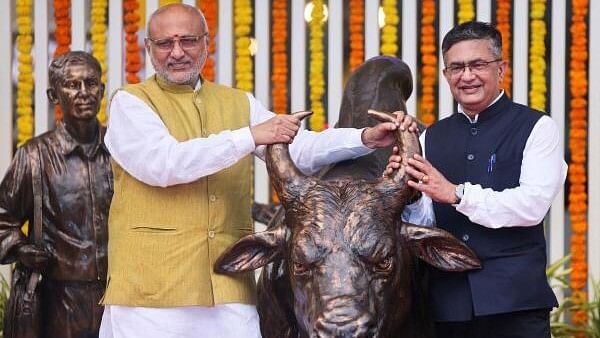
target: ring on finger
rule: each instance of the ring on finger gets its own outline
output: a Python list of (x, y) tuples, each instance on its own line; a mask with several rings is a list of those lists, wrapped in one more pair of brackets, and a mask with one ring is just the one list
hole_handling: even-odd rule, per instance
[(423, 176), (420, 181), (421, 181), (426, 184), (428, 183), (429, 179), (428, 175), (423, 175)]

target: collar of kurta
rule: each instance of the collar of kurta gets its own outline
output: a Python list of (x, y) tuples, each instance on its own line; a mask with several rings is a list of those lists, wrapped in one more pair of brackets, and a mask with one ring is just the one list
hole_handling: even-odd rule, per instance
[(462, 110), (462, 107), (458, 106), (458, 116), (463, 117), (465, 121), (472, 124), (473, 123), (483, 122), (491, 119), (505, 111), (509, 108), (511, 100), (503, 90), (499, 95), (492, 104), (478, 114), (476, 116), (474, 120), (471, 120), (469, 116)]
[(64, 122), (60, 122), (60, 123), (56, 130), (57, 139), (61, 149), (62, 155), (68, 155), (75, 151), (75, 150), (79, 148), (82, 155), (90, 157), (90, 158), (95, 156), (99, 149), (108, 152), (108, 151), (103, 142), (103, 137), (105, 130), (103, 127), (99, 126), (97, 135), (90, 153), (86, 154), (83, 148), (81, 143), (77, 142), (70, 134), (67, 130)]
[(159, 86), (163, 89), (170, 92), (179, 93), (189, 93), (197, 91), (201, 89), (202, 84), (205, 80), (200, 76), (195, 88), (189, 85), (185, 84), (182, 85), (178, 84), (173, 84), (163, 79), (155, 74), (154, 77)]

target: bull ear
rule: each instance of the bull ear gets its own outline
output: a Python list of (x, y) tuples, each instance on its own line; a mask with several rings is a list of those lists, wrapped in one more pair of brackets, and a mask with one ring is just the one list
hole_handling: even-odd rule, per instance
[(251, 271), (264, 266), (281, 256), (286, 238), (287, 227), (281, 226), (273, 229), (243, 237), (226, 250), (216, 261), (214, 267), (215, 272), (220, 273), (234, 273)]
[(481, 263), (473, 251), (462, 242), (457, 239), (450, 233), (442, 229), (435, 227), (426, 227), (403, 223), (401, 229), (401, 235), (409, 246), (411, 253), (427, 263), (437, 268), (445, 271), (458, 272), (481, 268)]

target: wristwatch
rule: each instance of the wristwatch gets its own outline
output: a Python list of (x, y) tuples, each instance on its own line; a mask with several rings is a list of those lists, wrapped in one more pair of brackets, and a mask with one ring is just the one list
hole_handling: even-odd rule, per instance
[(459, 184), (458, 184), (455, 189), (455, 194), (456, 200), (454, 204), (456, 205), (460, 203), (464, 195), (464, 189), (465, 187), (463, 183)]

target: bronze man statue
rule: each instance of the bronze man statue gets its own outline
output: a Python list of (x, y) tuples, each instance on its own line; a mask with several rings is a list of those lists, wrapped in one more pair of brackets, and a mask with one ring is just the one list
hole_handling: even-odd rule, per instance
[[(98, 305), (106, 284), (107, 261), (106, 256), (108, 211), (113, 191), (110, 157), (103, 143), (104, 129), (96, 118), (105, 87), (101, 82), (101, 66), (93, 56), (84, 52), (76, 51), (64, 54), (52, 62), (49, 68), (50, 87), (47, 91), (47, 96), (52, 103), (60, 105), (64, 115), (56, 129), (34, 138), (18, 149), (6, 174), (0, 185), (0, 263), (5, 264), (16, 262), (15, 276), (22, 275), (24, 271), (39, 271), (43, 277), (37, 286), (40, 292), (41, 337), (97, 337), (103, 308)], [(41, 241), (34, 243), (32, 236), (34, 218), (35, 182), (41, 175)], [(6, 323), (17, 321), (19, 313), (7, 313)], [(21, 225), (29, 220), (29, 235), (25, 236), (21, 230)], [(5, 337), (11, 338), (12, 333), (5, 331)]]

